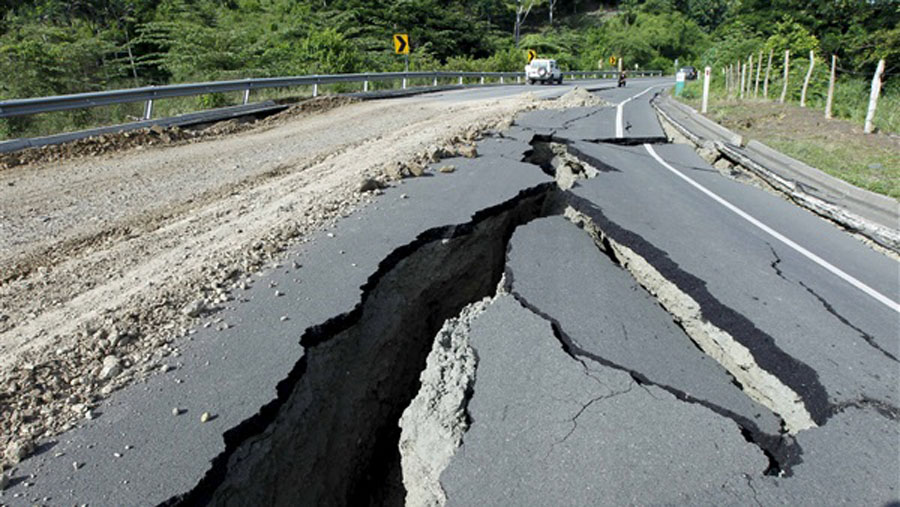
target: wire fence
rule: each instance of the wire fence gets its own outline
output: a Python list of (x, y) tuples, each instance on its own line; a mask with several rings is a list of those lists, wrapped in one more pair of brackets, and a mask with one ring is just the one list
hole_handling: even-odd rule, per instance
[[(812, 51), (807, 54), (796, 54), (789, 50), (781, 51), (756, 52), (741, 60), (721, 66), (710, 73), (711, 87), (714, 93), (727, 100), (747, 101), (752, 100), (776, 101), (780, 103), (797, 103), (802, 107), (822, 110), (826, 119), (838, 117), (861, 123), (865, 133), (871, 133), (878, 129), (891, 132), (900, 132), (900, 87), (889, 78), (897, 75), (895, 66), (886, 70), (884, 60), (880, 61), (875, 69), (867, 72), (854, 71), (841, 67), (836, 55), (818, 55)], [(886, 83), (891, 87), (891, 94), (884, 93)]]

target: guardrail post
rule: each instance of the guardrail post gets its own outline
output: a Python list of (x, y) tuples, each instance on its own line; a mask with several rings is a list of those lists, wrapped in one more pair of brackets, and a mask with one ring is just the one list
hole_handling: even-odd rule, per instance
[(151, 119), (153, 107), (153, 100), (151, 99), (146, 102), (144, 111), (144, 115), (143, 120), (147, 120)]
[(485, 84), (485, 76), (483, 75), (481, 75), (480, 80), (480, 84)]
[(500, 84), (504, 84), (504, 76), (501, 75), (500, 78)]
[(435, 76), (433, 80), (433, 86), (436, 87), (438, 86), (438, 78)]
[(406, 89), (407, 87), (407, 78), (404, 76), (402, 80), (402, 89)]
[(461, 75), (458, 80), (458, 84), (461, 85), (463, 85), (463, 79), (464, 79)]
[(313, 85), (312, 94), (313, 97), (317, 97), (318, 95), (318, 83), (314, 83)]
[(249, 103), (250, 92), (250, 88), (246, 88), (243, 95), (243, 104), (246, 105)]
[(516, 83), (519, 84), (521, 83), (521, 76), (518, 76), (517, 74), (516, 79)]
[(364, 82), (363, 91), (366, 92), (370, 91), (369, 90), (369, 81), (367, 80), (365, 81)]

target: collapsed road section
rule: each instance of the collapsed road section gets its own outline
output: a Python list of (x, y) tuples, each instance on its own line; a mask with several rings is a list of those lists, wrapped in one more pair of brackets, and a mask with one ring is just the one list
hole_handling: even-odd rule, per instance
[[(792, 250), (716, 208), (715, 204), (660, 168), (626, 128), (622, 140), (594, 138), (584, 125), (619, 109), (610, 106), (556, 113), (559, 123), (543, 129), (534, 113), (518, 117), (517, 124), (478, 143), (477, 158), (446, 160), (432, 165), (425, 174), (388, 189), (372, 205), (298, 251), (290, 263), (252, 280), (242, 304), (222, 314), (223, 332), (197, 332), (195, 355), (185, 354), (174, 375), (203, 372), (179, 393), (163, 375), (115, 394), (97, 418), (21, 464), (3, 501), (18, 493), (13, 502), (128, 504), (137, 502), (178, 504), (381, 505), (749, 503), (888, 503), (897, 500), (898, 443), (896, 316), (866, 300)], [(675, 167), (780, 228), (801, 221), (797, 239), (818, 250), (824, 240), (846, 271), (887, 292), (858, 266), (890, 272), (897, 268), (823, 222), (762, 191), (724, 178), (695, 155), (660, 143), (655, 150)], [(648, 93), (623, 104), (623, 122), (652, 126), (655, 119), (643, 117)], [(209, 403), (219, 389), (262, 390), (239, 407)], [(255, 351), (280, 346), (279, 364), (261, 364)], [(641, 90), (609, 90), (603, 98), (618, 105)], [(263, 371), (280, 379), (274, 393), (258, 383)], [(173, 406), (180, 410), (162, 425), (154, 421)]]

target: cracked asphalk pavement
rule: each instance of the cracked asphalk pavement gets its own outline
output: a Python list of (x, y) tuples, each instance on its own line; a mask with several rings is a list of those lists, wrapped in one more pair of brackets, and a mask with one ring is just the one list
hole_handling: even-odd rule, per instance
[[(473, 423), (441, 480), (449, 505), (499, 504), (532, 505), (567, 505), (687, 503), (717, 494), (722, 484), (742, 480), (745, 474), (760, 475), (769, 464), (765, 455), (742, 437), (735, 423), (699, 405), (682, 402), (655, 385), (634, 389), (637, 384), (628, 373), (592, 363), (588, 377), (582, 364), (563, 351), (548, 322), (523, 307), (512, 296), (501, 296), (471, 325), (471, 343), (479, 358), (475, 389), (468, 407)], [(572, 429), (572, 420), (577, 417), (577, 428)]]

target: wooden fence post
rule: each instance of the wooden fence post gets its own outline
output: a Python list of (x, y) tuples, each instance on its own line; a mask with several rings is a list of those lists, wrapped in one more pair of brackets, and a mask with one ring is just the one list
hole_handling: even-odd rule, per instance
[(752, 53), (748, 58), (748, 72), (747, 79), (746, 94), (747, 98), (750, 98), (751, 87), (753, 72), (753, 63), (754, 65), (753, 57)]
[(764, 80), (764, 89), (763, 91), (764, 95), (764, 99), (768, 100), (768, 86), (770, 77), (770, 73), (772, 62), (773, 57), (774, 49), (770, 49), (765, 77)]
[(783, 104), (785, 102), (788, 86), (789, 70), (790, 50), (785, 50), (784, 71), (784, 78), (783, 89), (780, 97), (779, 102)]
[(810, 61), (810, 65), (804, 81), (801, 93), (801, 97), (800, 106), (806, 108), (806, 96), (809, 83), (813, 71), (814, 65), (814, 51), (810, 49), (810, 55), (809, 59)]
[(704, 70), (703, 93), (702, 100), (702, 104), (701, 113), (706, 114), (708, 110), (708, 104), (709, 90), (711, 75), (711, 68), (707, 65)]
[(831, 68), (828, 91), (826, 103), (825, 114), (825, 119), (832, 119), (832, 110), (834, 89), (835, 85), (836, 69), (836, 55), (833, 54), (832, 57)]
[(761, 70), (762, 55), (762, 51), (760, 50), (758, 55), (756, 73), (755, 80), (754, 95), (753, 93), (754, 98), (758, 98), (759, 87)]
[(870, 99), (864, 127), (864, 133), (869, 134), (874, 131), (874, 118), (881, 87), (882, 83), (882, 76), (884, 72), (885, 60), (881, 59), (878, 64), (875, 74), (873, 77), (870, 95)]
[(731, 74), (731, 65), (728, 65), (728, 70), (725, 71), (725, 80), (729, 82), (725, 86), (725, 94), (731, 99), (731, 89), (734, 85), (734, 80)]
[(739, 92), (740, 99), (744, 99), (745, 73), (746, 75), (746, 63), (741, 61), (740, 68), (740, 94)]
[(736, 67), (735, 64), (732, 64), (732, 95), (736, 95), (737, 90), (738, 86), (739, 76), (739, 68)]
[(731, 65), (729, 65), (726, 70), (726, 82), (727, 80), (726, 89), (727, 95), (730, 96), (731, 88), (732, 84), (731, 75)]
[(739, 77), (739, 69), (733, 63), (731, 67), (732, 69), (732, 95), (736, 96), (738, 87)]

